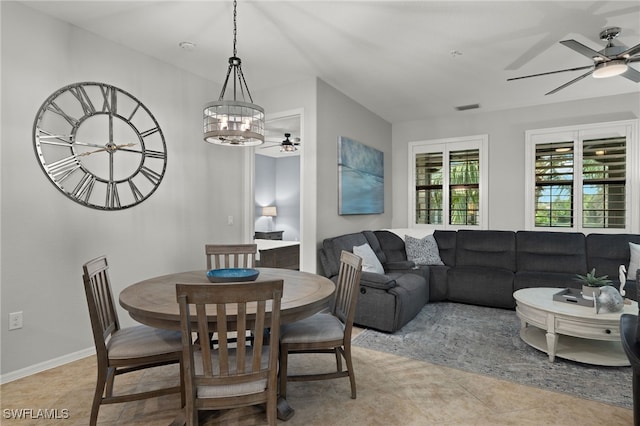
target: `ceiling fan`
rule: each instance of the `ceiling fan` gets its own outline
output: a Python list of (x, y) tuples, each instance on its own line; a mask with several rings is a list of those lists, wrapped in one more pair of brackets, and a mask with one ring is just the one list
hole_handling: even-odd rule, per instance
[[(276, 142), (274, 145), (261, 147), (261, 149), (272, 148), (280, 146), (280, 152), (292, 152), (297, 151), (296, 146), (300, 146), (300, 137), (295, 137), (291, 139), (291, 133), (284, 133), (285, 139), (279, 142)], [(275, 142), (270, 142), (273, 143)]]
[(621, 28), (617, 27), (611, 27), (603, 30), (599, 35), (600, 39), (607, 42), (606, 47), (600, 51), (596, 51), (573, 39), (569, 40), (560, 41), (560, 43), (593, 60), (593, 65), (567, 69), (511, 78), (506, 81), (509, 81), (552, 74), (571, 71), (576, 71), (589, 69), (589, 71), (545, 94), (546, 95), (553, 94), (582, 79), (590, 75), (596, 78), (605, 78), (620, 75), (635, 82), (640, 82), (640, 72), (628, 65), (631, 62), (635, 62), (640, 61), (640, 44), (628, 48), (620, 43), (614, 42), (614, 39), (621, 33)]

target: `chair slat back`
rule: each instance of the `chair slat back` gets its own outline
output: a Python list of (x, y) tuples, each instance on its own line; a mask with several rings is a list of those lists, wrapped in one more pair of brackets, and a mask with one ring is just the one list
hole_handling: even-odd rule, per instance
[(106, 357), (106, 341), (112, 333), (120, 329), (119, 319), (114, 305), (113, 298), (108, 271), (108, 263), (105, 256), (101, 256), (88, 262), (83, 265), (83, 279), (94, 339), (99, 354), (103, 350)]
[(343, 250), (341, 253), (339, 273), (337, 281), (335, 301), (333, 309), (333, 314), (341, 320), (346, 325), (345, 329), (350, 331), (354, 320), (357, 299), (362, 269), (362, 260), (359, 256)]
[(254, 268), (257, 251), (257, 244), (206, 244), (205, 251), (207, 262), (207, 269), (236, 268)]
[[(185, 383), (188, 389), (193, 386), (216, 386), (243, 383), (266, 379), (272, 389), (276, 383), (280, 312), (283, 280), (216, 284), (176, 284), (177, 299), (180, 307), (181, 328), (183, 339), (183, 359), (191, 377), (185, 374)], [(194, 355), (198, 348), (193, 345), (192, 332), (196, 332), (200, 342), (206, 342), (210, 333), (217, 332), (218, 344), (217, 349), (212, 349), (206, 344), (200, 345), (202, 368), (197, 368), (202, 374), (196, 374), (196, 359)], [(265, 342), (263, 337), (265, 326), (271, 329), (269, 341)], [(254, 337), (251, 347), (247, 345), (246, 332), (252, 333)], [(216, 316), (215, 329), (211, 329), (209, 321), (212, 314)], [(217, 365), (212, 362), (212, 351), (216, 352)], [(197, 328), (193, 328), (193, 323), (197, 323)]]

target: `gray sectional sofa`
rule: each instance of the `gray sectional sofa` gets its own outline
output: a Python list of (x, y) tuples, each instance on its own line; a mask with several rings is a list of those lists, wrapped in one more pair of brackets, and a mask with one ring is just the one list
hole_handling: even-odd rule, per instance
[[(479, 230), (437, 231), (433, 233), (442, 264), (416, 265), (407, 258), (404, 240), (394, 232), (380, 230), (354, 233), (325, 239), (320, 250), (320, 258), (325, 276), (335, 279), (337, 275), (341, 250), (353, 251), (353, 246), (369, 245), (384, 268), (384, 273), (363, 272), (355, 321), (358, 325), (389, 332), (396, 331), (412, 319), (427, 302), (450, 301), (485, 306), (512, 309), (516, 306), (512, 293), (521, 288), (536, 287), (580, 288), (581, 284), (576, 278), (576, 274), (584, 274), (595, 267), (597, 276), (608, 275), (614, 286), (619, 287), (618, 270), (620, 264), (629, 266), (630, 258), (629, 242), (640, 244), (640, 234), (593, 234), (529, 231), (489, 231)], [(637, 300), (636, 281), (626, 281), (626, 297)]]

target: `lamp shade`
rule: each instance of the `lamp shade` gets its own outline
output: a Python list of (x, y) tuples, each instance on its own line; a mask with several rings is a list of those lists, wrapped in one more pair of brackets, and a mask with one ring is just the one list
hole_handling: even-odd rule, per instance
[(277, 210), (275, 206), (268, 206), (262, 208), (262, 215), (265, 216), (272, 217), (276, 217), (277, 215)]

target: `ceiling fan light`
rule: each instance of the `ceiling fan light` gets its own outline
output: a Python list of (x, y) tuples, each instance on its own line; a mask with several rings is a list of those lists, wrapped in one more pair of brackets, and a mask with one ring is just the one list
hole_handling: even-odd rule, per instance
[(293, 144), (289, 143), (289, 144), (284, 143), (282, 144), (281, 145), (280, 152), (295, 152), (297, 149)]
[(625, 61), (619, 60), (614, 60), (598, 64), (592, 74), (594, 78), (607, 78), (619, 75), (624, 73), (628, 70), (628, 66)]

